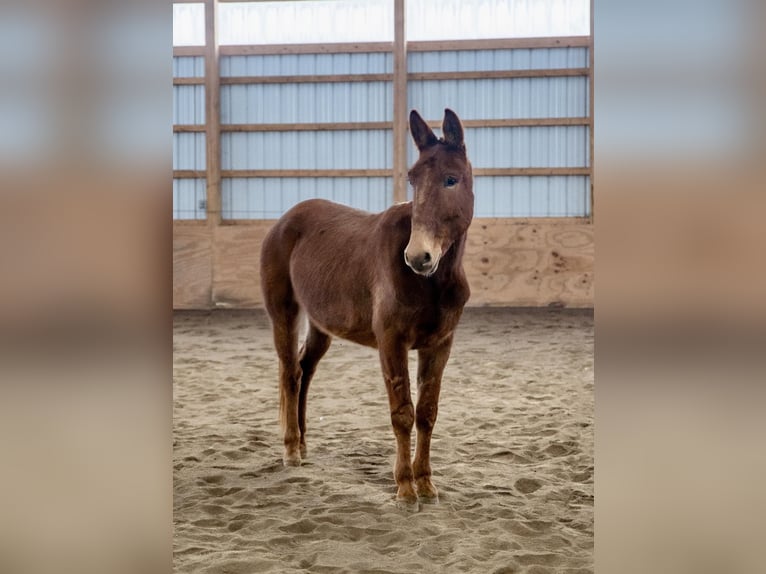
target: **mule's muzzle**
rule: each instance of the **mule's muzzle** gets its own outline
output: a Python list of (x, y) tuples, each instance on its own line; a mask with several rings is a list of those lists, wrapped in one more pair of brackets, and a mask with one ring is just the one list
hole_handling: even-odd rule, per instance
[(430, 252), (423, 252), (410, 256), (406, 250), (404, 256), (406, 264), (415, 272), (422, 275), (429, 276), (435, 272), (438, 264), (438, 259), (434, 258)]

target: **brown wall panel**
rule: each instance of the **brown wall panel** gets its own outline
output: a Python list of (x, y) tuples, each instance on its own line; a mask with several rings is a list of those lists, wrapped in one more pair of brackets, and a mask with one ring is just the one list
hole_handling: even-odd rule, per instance
[[(469, 232), (464, 263), (472, 291), (469, 306), (543, 306), (592, 307), (594, 298), (594, 247), (593, 226), (581, 220), (542, 220), (476, 219)], [(223, 307), (234, 308), (257, 308), (262, 306), (258, 271), (261, 242), (273, 221), (253, 221), (235, 225), (223, 225), (213, 228), (179, 224), (174, 225), (174, 309)]]
[(213, 260), (214, 272), (212, 282), (212, 301), (214, 307), (237, 308), (262, 308), (259, 272), (261, 245), (267, 231), (273, 226), (273, 221), (253, 221), (240, 225), (222, 225), (215, 228), (215, 242), (213, 246)]
[(500, 219), (479, 219), (474, 221), (469, 232), (464, 263), (472, 291), (470, 306), (543, 306), (592, 307), (594, 296), (593, 274), (594, 264), (593, 226), (585, 222), (547, 221), (538, 223), (531, 219), (523, 222)]
[(211, 241), (211, 231), (203, 221), (201, 225), (174, 223), (173, 230), (173, 308), (178, 309), (205, 309), (210, 307), (211, 303), (212, 260)]

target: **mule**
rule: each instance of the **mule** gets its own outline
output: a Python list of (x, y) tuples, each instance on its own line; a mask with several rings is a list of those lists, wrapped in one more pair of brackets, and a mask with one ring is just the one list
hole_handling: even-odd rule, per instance
[[(372, 214), (316, 198), (299, 203), (282, 216), (264, 238), (261, 254), (261, 285), (266, 309), (272, 323), (274, 341), (279, 360), (280, 420), (284, 433), (284, 465), (299, 465), (306, 456), (306, 411), (308, 390), (317, 365), (335, 336), (378, 349), (397, 448), (394, 476), (399, 500), (438, 499), (438, 492), (431, 479), (430, 442), (437, 414), (442, 375), (452, 347), (454, 334), (470, 292), (462, 264), (467, 231), (472, 220), (474, 206), (472, 167), (467, 157), (462, 124), (454, 112), (446, 108), (442, 127), (443, 137), (439, 139), (415, 110), (410, 112), (409, 127), (420, 156), (407, 174), (414, 190), (413, 201), (394, 205), (381, 213)], [(418, 351), (417, 404), (413, 407), (408, 369), (408, 350)], [(308, 331), (302, 348), (298, 351), (299, 315), (308, 317)], [(411, 463), (411, 436), (413, 424), (417, 427), (416, 450)]]

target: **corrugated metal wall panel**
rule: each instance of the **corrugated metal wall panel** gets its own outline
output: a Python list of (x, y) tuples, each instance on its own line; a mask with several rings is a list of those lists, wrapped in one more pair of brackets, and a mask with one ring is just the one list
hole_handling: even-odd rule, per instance
[(392, 86), (390, 82), (360, 82), (352, 84), (336, 83), (275, 84), (227, 85), (221, 86), (221, 120), (223, 124), (266, 123), (358, 122), (373, 121), (391, 121), (393, 101)]
[(173, 169), (180, 170), (206, 170), (205, 133), (173, 133)]
[(528, 78), (410, 81), (408, 88), (408, 106), (419, 110), (425, 119), (441, 119), (445, 106), (453, 109), (464, 119), (531, 118), (560, 117), (583, 117), (588, 115), (588, 77), (554, 77), (550, 78)]
[[(586, 117), (589, 113), (588, 77), (542, 77), (538, 78), (420, 81), (410, 81), (408, 89), (408, 104), (430, 120), (442, 119), (445, 106), (454, 109), (463, 120)], [(478, 168), (589, 167), (589, 128), (585, 126), (484, 128), (466, 128), (466, 144), (474, 166)], [(585, 216), (589, 214), (590, 179), (585, 176), (522, 176), (475, 177), (476, 217), (534, 217)], [(411, 72), (452, 71), (475, 71), (588, 67), (588, 48), (546, 48), (542, 49), (488, 50), (409, 53), (408, 58)], [(413, 145), (408, 150), (408, 162), (413, 163), (418, 155)]]
[(173, 77), (177, 78), (190, 77), (204, 77), (204, 57), (198, 56), (193, 57), (187, 56), (173, 57)]
[(192, 124), (199, 125), (205, 123), (205, 88), (201, 85), (177, 85), (173, 87), (173, 124)]
[(174, 219), (206, 219), (206, 214), (204, 204), (206, 197), (206, 179), (173, 179), (173, 213)]
[(392, 57), (391, 53), (355, 53), (353, 54), (294, 54), (272, 55), (222, 56), (220, 67), (222, 77), (251, 76), (290, 76), (294, 75), (374, 73), (392, 73)]
[(500, 177), (479, 176), (474, 178), (475, 210), (475, 217), (568, 217), (587, 216), (589, 212), (590, 196), (590, 178), (586, 176), (540, 176), (530, 177), (526, 176)]
[(392, 204), (392, 178), (375, 177), (371, 178), (229, 178), (222, 180), (222, 200), (223, 218), (228, 219), (276, 219), (291, 207), (300, 201), (312, 198), (322, 198), (372, 212), (380, 212)]
[(411, 73), (452, 71), (474, 71), (519, 70), (558, 68), (579, 68), (588, 66), (588, 49), (580, 47), (562, 48), (511, 49), (426, 52), (408, 52), (408, 68)]
[(222, 169), (392, 169), (392, 132), (388, 130), (354, 131), (259, 132), (222, 133)]
[(588, 164), (589, 139), (587, 126), (558, 126), (554, 127), (476, 128), (465, 128), (466, 145), (470, 151), (473, 166), (479, 168), (560, 167), (582, 167)]
[[(445, 106), (453, 109), (465, 120), (514, 118), (581, 117), (588, 116), (588, 79), (584, 77), (411, 81), (408, 90), (409, 107), (418, 109), (427, 120), (441, 119)], [(391, 82), (357, 82), (348, 84), (333, 83), (225, 85), (221, 88), (222, 124), (357, 122), (391, 121), (393, 103)], [(392, 137), (390, 130), (366, 131), (266, 132), (223, 133), (222, 138), (222, 169), (391, 169)], [(391, 178), (256, 178), (223, 180), (224, 218), (276, 218), (298, 201), (311, 197), (322, 197), (375, 212), (392, 204)], [(590, 164), (588, 126), (555, 127), (467, 128), (466, 139), (475, 168), (556, 167), (586, 167)], [(476, 217), (588, 216), (590, 180), (584, 176), (476, 177)], [(412, 52), (408, 55), (411, 72), (588, 67), (588, 48), (534, 49)], [(222, 76), (382, 73), (392, 72), (391, 54), (252, 55), (222, 58)], [(204, 86), (174, 86), (174, 122), (178, 124), (204, 124)], [(205, 169), (204, 134), (174, 134), (174, 169)], [(185, 205), (183, 211), (190, 214), (200, 191), (204, 200), (204, 179), (199, 183), (174, 183), (174, 205)], [(180, 77), (201, 76), (204, 72), (204, 58), (174, 58), (174, 74)], [(417, 154), (413, 144), (408, 142), (408, 162), (413, 163)]]

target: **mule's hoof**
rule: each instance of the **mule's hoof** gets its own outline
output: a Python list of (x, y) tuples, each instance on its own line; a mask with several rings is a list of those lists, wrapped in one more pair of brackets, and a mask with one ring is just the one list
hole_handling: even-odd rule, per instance
[(420, 495), (419, 498), (419, 502), (423, 504), (439, 505), (439, 498), (438, 494), (433, 496)]
[(307, 456), (307, 448), (305, 443), (300, 445), (300, 454), (302, 458), (306, 458)]
[(283, 455), (283, 465), (286, 466), (296, 466), (296, 467), (301, 465), (301, 457), (298, 455)]
[(398, 503), (411, 504), (417, 504), (418, 500), (418, 497), (413, 488), (411, 484), (405, 485), (399, 485), (397, 493), (396, 500)]
[(425, 480), (419, 481), (416, 484), (418, 496), (422, 502), (427, 503), (434, 504), (438, 503), (438, 491), (434, 485), (432, 484), (430, 480)]

